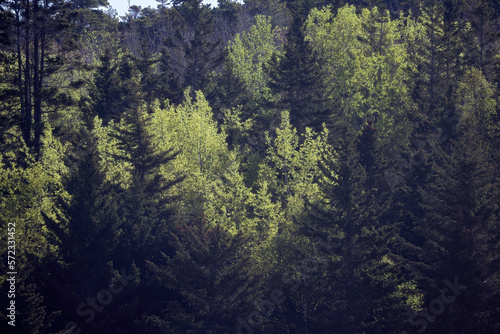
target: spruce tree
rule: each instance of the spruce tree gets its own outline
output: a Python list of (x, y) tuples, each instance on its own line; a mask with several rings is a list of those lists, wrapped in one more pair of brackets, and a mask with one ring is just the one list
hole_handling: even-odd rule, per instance
[(248, 120), (251, 116), (253, 110), (249, 106), (251, 99), (249, 93), (248, 95), (246, 84), (239, 78), (235, 74), (233, 68), (227, 65), (225, 65), (221, 74), (217, 75), (214, 81), (216, 85), (217, 89), (213, 89), (211, 94), (206, 97), (214, 111), (214, 118), (220, 123), (222, 123), (225, 111), (235, 108), (241, 108), (245, 110), (245, 112), (242, 116), (242, 121)]
[(206, 221), (201, 217), (187, 224), (180, 225), (171, 234), (171, 243), (175, 250), (175, 254), (170, 256), (164, 255), (164, 261), (148, 262), (148, 267), (159, 279), (166, 288), (175, 292), (178, 298), (168, 304), (170, 311), (149, 319), (156, 320), (157, 326), (165, 332), (186, 333), (215, 333), (234, 332), (238, 324), (237, 318), (249, 312), (252, 301), (256, 300), (258, 291), (255, 287), (255, 274), (251, 273), (251, 258), (246, 246), (248, 239), (240, 232), (233, 236), (219, 226), (209, 228)]
[(467, 13), (465, 19), (470, 22), (474, 39), (474, 44), (470, 51), (472, 64), (481, 70), (483, 74), (490, 82), (493, 81), (499, 82), (500, 78), (498, 74), (495, 70), (495, 63), (499, 63), (494, 59), (500, 50), (498, 44), (494, 42), (498, 39), (500, 33), (499, 29), (495, 25), (494, 14), (495, 16), (494, 6), (490, 1), (480, 0), (471, 2), (464, 2), (461, 7), (463, 12)]
[(500, 274), (500, 241), (498, 207), (500, 192), (498, 178), (492, 158), (490, 144), (477, 130), (470, 116), (463, 119), (457, 135), (458, 139), (453, 141), (449, 152), (444, 152), (434, 161), (431, 181), (422, 189), (423, 207), (425, 211), (424, 219), (420, 220), (418, 231), (427, 240), (422, 248), (421, 261), (426, 264), (421, 269), (421, 279), (429, 301), (434, 297), (436, 287), (442, 286), (444, 281), (458, 281), (458, 291), (453, 292), (456, 298), (443, 314), (439, 316), (441, 320), (427, 324), (433, 333), (469, 332), (494, 333), (499, 329), (500, 319), (497, 312), (499, 291), (497, 282)]
[[(358, 138), (349, 123), (343, 122), (338, 125), (339, 138), (332, 143), (335, 150), (335, 159), (327, 161), (323, 166), (323, 180), (321, 188), (325, 197), (320, 203), (309, 203), (308, 217), (304, 221), (303, 233), (320, 244), (327, 255), (324, 268), (318, 271), (319, 280), (323, 296), (310, 314), (316, 325), (316, 333), (334, 329), (342, 333), (351, 333), (364, 331), (372, 333), (386, 333), (401, 328), (405, 316), (411, 311), (406, 302), (415, 292), (400, 276), (400, 258), (395, 254), (392, 242), (397, 235), (397, 224), (388, 218), (390, 200), (381, 187), (378, 175), (382, 172), (374, 167), (380, 163), (377, 150), (371, 147), (373, 139), (373, 128), (369, 124)], [(371, 159), (376, 159), (373, 165), (367, 165)]]
[(120, 81), (118, 77), (119, 61), (121, 56), (116, 49), (116, 45), (110, 44), (112, 45), (105, 45), (104, 49), (99, 57), (99, 61), (95, 67), (95, 73), (89, 91), (89, 96), (88, 107), (91, 117), (98, 116), (107, 124), (112, 119), (117, 117), (117, 111), (120, 100)]
[(60, 240), (60, 254), (62, 262), (56, 270), (47, 270), (47, 272), (56, 272), (58, 275), (49, 275), (51, 283), (49, 289), (53, 306), (63, 311), (55, 327), (68, 329), (72, 327), (76, 330), (99, 332), (101, 331), (97, 321), (87, 324), (75, 311), (79, 304), (90, 296), (95, 296), (100, 289), (108, 287), (109, 281), (113, 278), (112, 269), (110, 265), (113, 261), (113, 253), (118, 243), (120, 217), (123, 213), (123, 192), (119, 186), (113, 184), (107, 180), (99, 162), (99, 153), (97, 145), (97, 139), (92, 131), (92, 119), (88, 119), (88, 128), (83, 128), (80, 133), (80, 142), (74, 148), (71, 160), (74, 169), (68, 183), (67, 188), (72, 197), (72, 203), (66, 206), (66, 210), (69, 217), (67, 226), (63, 228), (54, 222), (50, 226), (57, 234)]
[[(67, 312), (63, 318), (65, 324), (77, 325), (79, 329), (96, 333), (138, 331), (137, 323), (143, 313), (151, 314), (159, 311), (162, 302), (171, 298), (168, 294), (158, 299), (156, 293), (159, 288), (158, 284), (145, 269), (146, 259), (153, 260), (160, 256), (160, 250), (170, 254), (170, 249), (166, 238), (168, 230), (173, 227), (172, 212), (168, 205), (172, 200), (168, 193), (169, 188), (182, 180), (179, 178), (168, 180), (160, 173), (159, 167), (170, 162), (176, 155), (172, 150), (156, 151), (152, 143), (148, 125), (149, 118), (144, 106), (133, 107), (139, 95), (136, 93), (130, 97), (127, 105), (128, 109), (123, 115), (122, 121), (108, 130), (112, 135), (105, 140), (117, 140), (119, 146), (111, 158), (124, 162), (131, 179), (111, 179), (101, 167), (101, 159), (95, 139), (87, 136), (77, 173), (72, 185), (75, 196), (75, 203), (71, 210), (73, 216), (68, 235), (64, 240), (66, 257), (69, 266), (64, 276), (69, 282), (63, 286), (71, 286), (75, 292), (63, 305), (65, 310), (73, 310), (88, 297), (94, 297), (103, 289), (121, 292), (113, 294), (109, 305), (98, 305), (99, 313), (90, 322)], [(138, 81), (133, 81), (126, 86), (130, 92), (134, 92), (134, 85), (138, 85)], [(108, 300), (106, 296), (96, 296)], [(81, 258), (82, 253), (87, 255)]]
[(453, 132), (449, 126), (453, 125), (446, 120), (456, 115), (453, 98), (456, 91), (456, 82), (463, 73), (466, 66), (470, 64), (467, 49), (471, 48), (470, 41), (470, 32), (466, 22), (459, 20), (458, 6), (452, 0), (440, 2), (431, 0), (421, 6), (422, 15), (418, 19), (418, 25), (421, 30), (419, 41), (416, 40), (408, 44), (408, 48), (413, 70), (411, 71), (413, 98), (427, 123), (426, 128), (419, 131), (432, 131), (433, 127), (438, 125), (448, 132), (447, 137), (451, 138)]
[(172, 225), (171, 217), (172, 213), (167, 204), (173, 199), (168, 196), (167, 190), (182, 180), (182, 178), (168, 180), (159, 172), (159, 167), (172, 161), (178, 153), (170, 149), (160, 152), (155, 151), (152, 141), (152, 135), (148, 131), (148, 124), (150, 117), (145, 111), (143, 106), (133, 106), (125, 112), (122, 122), (116, 126), (117, 133), (113, 136), (119, 140), (118, 147), (122, 153), (117, 154), (116, 158), (129, 163), (132, 178), (125, 192), (124, 206), (126, 206), (123, 220), (119, 256), (130, 264), (134, 259), (140, 267), (143, 260), (154, 256), (160, 249), (167, 227)]
[(174, 40), (172, 42), (179, 45), (184, 54), (183, 65), (185, 69), (182, 90), (190, 86), (194, 91), (206, 89), (210, 73), (221, 65), (224, 58), (223, 50), (220, 45), (220, 41), (213, 33), (214, 17), (213, 13), (207, 5), (202, 4), (202, 0), (173, 0), (173, 6), (182, 18), (181, 23), (176, 31)]
[(275, 54), (269, 63), (268, 67), (270, 79), (269, 86), (278, 97), (278, 102), (273, 105), (279, 110), (289, 110), (291, 122), (301, 134), (307, 126), (320, 130), (322, 123), (327, 121), (328, 109), (325, 87), (323, 82), (319, 59), (306, 39), (303, 30), (303, 26), (308, 13), (307, 7), (303, 7), (297, 3), (298, 8), (294, 10), (291, 26), (287, 32), (283, 55), (279, 57)]

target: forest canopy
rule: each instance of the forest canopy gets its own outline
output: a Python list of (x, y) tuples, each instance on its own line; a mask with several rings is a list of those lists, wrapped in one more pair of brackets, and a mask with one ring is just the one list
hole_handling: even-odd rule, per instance
[(0, 226), (2, 311), (0, 315), (2, 333), (164, 333), (219, 334), (234, 333), (437, 333), (500, 333), (500, 2), (496, 0), (244, 0), (219, 0), (216, 8), (197, 0), (158, 1), (157, 8), (133, 6), (120, 18), (103, 0), (0, 0)]

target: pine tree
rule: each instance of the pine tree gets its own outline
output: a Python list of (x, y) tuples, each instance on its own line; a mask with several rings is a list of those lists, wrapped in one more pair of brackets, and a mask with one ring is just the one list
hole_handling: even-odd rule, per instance
[(118, 76), (119, 60), (121, 57), (116, 49), (117, 45), (110, 44), (112, 45), (105, 45), (101, 55), (99, 57), (99, 61), (96, 66), (96, 71), (90, 88), (89, 101), (89, 109), (90, 117), (99, 116), (104, 122), (105, 125), (112, 119), (118, 116), (118, 112), (117, 111), (120, 100), (120, 84)]
[(179, 226), (171, 235), (171, 243), (175, 249), (175, 256), (165, 256), (163, 263), (158, 261), (148, 262), (149, 269), (156, 274), (164, 285), (178, 295), (178, 299), (170, 303), (169, 307), (176, 312), (161, 314), (159, 322), (163, 331), (169, 331), (187, 333), (215, 333), (233, 332), (237, 325), (236, 318), (248, 311), (249, 303), (256, 297), (255, 278), (251, 271), (250, 255), (246, 247), (247, 239), (241, 232), (233, 236), (219, 226), (208, 228), (205, 219), (197, 218), (191, 223)]
[[(77, 171), (70, 185), (74, 198), (74, 204), (68, 209), (72, 217), (66, 234), (62, 234), (63, 252), (67, 266), (58, 279), (65, 280), (63, 287), (72, 287), (72, 292), (65, 300), (60, 302), (64, 310), (73, 310), (103, 289), (115, 291), (109, 304), (98, 305), (94, 316), (83, 319), (70, 312), (64, 314), (60, 322), (61, 327), (76, 326), (79, 330), (97, 333), (129, 331), (137, 330), (138, 313), (151, 314), (161, 309), (161, 303), (170, 299), (168, 295), (158, 299), (156, 293), (160, 287), (145, 269), (145, 259), (153, 260), (160, 256), (160, 250), (170, 254), (170, 249), (167, 240), (167, 230), (173, 226), (172, 212), (168, 205), (172, 199), (167, 190), (182, 179), (166, 180), (159, 171), (159, 167), (170, 162), (176, 155), (173, 150), (157, 151), (152, 144), (148, 124), (149, 119), (144, 106), (133, 108), (135, 98), (131, 97), (121, 122), (107, 129), (110, 135), (103, 138), (108, 141), (117, 141), (118, 146), (111, 158), (116, 162), (122, 161), (131, 179), (110, 177), (103, 168), (103, 156), (110, 152), (99, 151), (101, 143), (88, 132), (83, 133)], [(54, 288), (55, 294), (63, 300), (64, 290)], [(101, 128), (94, 126), (94, 136), (100, 136)], [(109, 296), (97, 296), (97, 300), (108, 300)]]
[(180, 85), (179, 80), (175, 75), (170, 67), (173, 62), (172, 57), (169, 53), (165, 47), (163, 47), (160, 52), (159, 61), (157, 65), (157, 91), (154, 97), (158, 99), (162, 102), (167, 99), (173, 103), (177, 104), (181, 103), (182, 99), (182, 89)]
[(432, 179), (422, 191), (423, 205), (426, 212), (424, 219), (419, 222), (419, 233), (426, 238), (421, 259), (426, 265), (421, 271), (421, 278), (429, 299), (433, 298), (433, 288), (442, 285), (445, 280), (459, 282), (454, 301), (438, 321), (427, 324), (433, 333), (456, 332), (473, 332), (492, 333), (499, 329), (500, 319), (494, 310), (498, 308), (499, 293), (498, 284), (500, 257), (500, 248), (498, 206), (500, 193), (498, 177), (491, 159), (491, 149), (489, 144), (473, 124), (471, 116), (464, 118), (449, 152), (444, 152), (434, 161)]
[(392, 243), (398, 232), (396, 222), (388, 219), (389, 199), (380, 186), (378, 176), (382, 172), (373, 167), (381, 162), (366, 165), (379, 154), (370, 143), (374, 138), (372, 125), (367, 125), (359, 138), (355, 131), (347, 122), (338, 125), (339, 137), (332, 144), (336, 151), (335, 159), (324, 160), (322, 190), (324, 197), (322, 201), (309, 203), (308, 216), (303, 222), (302, 233), (321, 245), (326, 255), (324, 267), (318, 272), (316, 279), (323, 295), (311, 313), (311, 317), (316, 326), (315, 331), (326, 331), (333, 328), (340, 332), (350, 333), (364, 331), (375, 333), (386, 333), (401, 328), (404, 318), (411, 310), (406, 302), (415, 294), (409, 281), (404, 281), (400, 275), (400, 259), (395, 253)]
[(47, 113), (47, 103), (54, 106), (55, 99), (60, 87), (48, 83), (50, 76), (61, 69), (63, 54), (62, 50), (67, 51), (75, 45), (71, 43), (77, 37), (70, 34), (71, 22), (64, 1), (56, 0), (39, 1), (35, 0), (21, 1), (14, 1), (10, 0), (5, 5), (14, 15), (12, 30), (15, 34), (15, 43), (10, 51), (16, 56), (16, 86), (18, 99), (16, 104), (19, 109), (17, 117), (23, 139), (26, 145), (34, 150), (38, 160), (42, 151), (41, 146), (45, 123), (43, 115)]
[(140, 267), (143, 260), (152, 257), (157, 253), (162, 242), (162, 238), (168, 226), (171, 226), (171, 213), (167, 205), (171, 200), (167, 193), (168, 189), (180, 182), (183, 178), (176, 178), (168, 181), (159, 171), (159, 167), (168, 163), (174, 159), (178, 153), (170, 149), (159, 152), (155, 151), (152, 141), (152, 136), (149, 132), (148, 125), (150, 118), (142, 106), (132, 107), (125, 112), (122, 122), (116, 126), (117, 133), (113, 135), (119, 142), (118, 147), (122, 153), (117, 154), (116, 158), (129, 163), (132, 180), (125, 193), (124, 203), (126, 207), (123, 219), (122, 234), (119, 253), (124, 262), (128, 261), (129, 265), (134, 259)]
[(68, 223), (63, 226), (53, 219), (45, 217), (49, 228), (57, 237), (59, 248), (58, 254), (60, 258), (44, 264), (41, 270), (42, 274), (38, 281), (44, 282), (45, 291), (50, 294), (48, 301), (52, 309), (63, 311), (57, 319), (53, 326), (58, 329), (64, 328), (68, 329), (73, 326), (83, 331), (101, 332), (101, 328), (97, 321), (89, 324), (82, 320), (75, 311), (82, 301), (91, 296), (95, 296), (100, 289), (108, 287), (110, 281), (113, 277), (111, 264), (113, 260), (113, 254), (119, 241), (119, 233), (120, 217), (123, 213), (123, 190), (117, 185), (107, 180), (100, 161), (97, 139), (94, 132), (93, 118), (88, 117), (86, 127), (82, 127), (79, 134), (80, 141), (73, 146), (68, 160), (73, 168), (67, 184), (66, 188), (71, 197), (71, 202), (64, 205), (65, 212), (68, 217)]
[(429, 123), (433, 125), (440, 123), (444, 130), (448, 132), (447, 137), (451, 137), (453, 131), (442, 124), (443, 120), (456, 115), (453, 98), (456, 88), (455, 84), (463, 73), (466, 66), (470, 63), (466, 50), (471, 47), (470, 42), (470, 30), (465, 22), (459, 20), (458, 6), (452, 0), (440, 2), (432, 0), (421, 8), (422, 14), (419, 18), (419, 28), (422, 33), (419, 40), (409, 44), (410, 59), (414, 66), (411, 75), (413, 83), (413, 98)]
[(303, 25), (309, 10), (300, 8), (294, 12), (291, 26), (287, 32), (283, 55), (279, 58), (275, 53), (268, 66), (270, 79), (269, 86), (275, 94), (279, 96), (275, 107), (279, 110), (289, 110), (291, 122), (301, 134), (307, 126), (320, 130), (322, 123), (327, 121), (328, 111), (327, 99), (328, 95), (323, 84), (319, 60), (309, 43), (304, 36)]
[(474, 36), (474, 46), (470, 51), (473, 65), (481, 70), (483, 74), (490, 82), (494, 80), (499, 81), (498, 74), (495, 74), (495, 63), (499, 62), (495, 60), (495, 56), (500, 51), (498, 46), (495, 42), (498, 38), (500, 33), (499, 29), (494, 25), (495, 20), (494, 17), (495, 13), (493, 5), (490, 1), (481, 0), (477, 1), (471, 1), (463, 2), (461, 6), (461, 11), (466, 15), (465, 19), (471, 23), (472, 33)]
[(202, 0), (174, 0), (173, 5), (175, 9), (182, 17), (182, 24), (177, 28), (175, 39), (184, 52), (185, 67), (184, 82), (182, 86), (182, 90), (190, 86), (194, 91), (201, 90), (205, 90), (209, 74), (218, 67), (220, 66), (224, 58), (224, 53), (220, 46), (220, 40), (213, 36), (214, 15), (207, 5), (202, 4)]
[(227, 65), (225, 65), (221, 74), (216, 77), (215, 81), (217, 89), (213, 89), (211, 94), (206, 97), (214, 111), (214, 118), (221, 124), (223, 120), (225, 111), (235, 108), (240, 108), (245, 110), (242, 121), (246, 121), (251, 117), (252, 113), (249, 105), (251, 100), (249, 93), (248, 95), (246, 84), (234, 72), (233, 68)]

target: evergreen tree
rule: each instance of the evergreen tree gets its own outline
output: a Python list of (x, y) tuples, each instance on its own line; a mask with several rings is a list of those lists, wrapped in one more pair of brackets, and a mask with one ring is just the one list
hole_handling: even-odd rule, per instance
[(241, 232), (233, 236), (219, 226), (209, 229), (204, 219), (199, 218), (188, 224), (179, 226), (171, 235), (171, 243), (175, 249), (175, 255), (171, 256), (166, 255), (163, 263), (156, 261), (147, 263), (150, 270), (155, 273), (166, 287), (176, 292), (179, 298), (168, 305), (173, 312), (165, 313), (155, 318), (160, 327), (164, 332), (185, 333), (216, 333), (233, 332), (237, 325), (237, 317), (248, 311), (251, 301), (256, 298), (255, 275), (251, 273), (251, 258), (246, 247), (247, 239)]
[(302, 233), (313, 240), (320, 241), (325, 251), (329, 253), (325, 261), (325, 267), (316, 274), (324, 281), (320, 286), (324, 295), (310, 314), (317, 327), (314, 331), (324, 331), (333, 328), (340, 332), (350, 333), (364, 331), (375, 333), (387, 333), (401, 328), (406, 315), (410, 314), (411, 308), (407, 302), (416, 294), (410, 282), (403, 280), (400, 275), (400, 258), (395, 254), (392, 243), (398, 232), (395, 222), (388, 219), (389, 200), (375, 180), (377, 174), (382, 173), (366, 163), (378, 155), (370, 142), (374, 139), (372, 125), (368, 125), (358, 139), (348, 123), (338, 126), (339, 138), (333, 144), (336, 153), (335, 159), (325, 160), (323, 167), (323, 180), (321, 188), (324, 194), (324, 199), (318, 203), (310, 202), (307, 217), (303, 222)]
[(129, 51), (131, 60), (141, 75), (140, 80), (141, 91), (144, 93), (144, 99), (148, 102), (148, 107), (152, 107), (152, 104), (157, 98), (162, 102), (168, 99), (178, 104), (181, 90), (178, 86), (178, 78), (174, 75), (173, 66), (177, 50), (173, 49), (168, 50), (167, 41), (174, 33), (172, 26), (179, 24), (179, 14), (173, 9), (168, 9), (162, 6), (158, 11), (147, 8), (142, 9), (137, 17), (128, 16), (124, 28), (125, 32), (124, 43)]
[(176, 32), (175, 39), (183, 51), (184, 55), (185, 65), (184, 82), (182, 88), (192, 87), (193, 91), (204, 90), (208, 82), (209, 74), (221, 65), (224, 55), (223, 51), (220, 45), (220, 41), (213, 33), (214, 18), (213, 13), (207, 5), (203, 5), (201, 0), (174, 0), (173, 5), (182, 18), (182, 22)]
[(119, 61), (122, 57), (118, 52), (116, 43), (111, 42), (110, 45), (105, 45), (96, 67), (96, 69), (89, 94), (90, 113), (89, 117), (98, 116), (104, 121), (105, 125), (112, 119), (116, 118), (118, 115), (118, 109), (120, 102), (120, 81), (118, 77)]
[(182, 177), (169, 180), (160, 173), (159, 167), (168, 163), (174, 159), (178, 153), (170, 149), (158, 152), (152, 144), (152, 134), (149, 133), (148, 126), (150, 119), (142, 106), (136, 107), (131, 106), (124, 114), (122, 122), (116, 126), (117, 133), (113, 135), (118, 141), (118, 147), (121, 153), (116, 154), (116, 158), (128, 162), (130, 168), (131, 180), (125, 192), (125, 209), (122, 226), (122, 233), (118, 252), (122, 265), (129, 265), (134, 260), (141, 268), (143, 259), (153, 258), (160, 248), (168, 226), (172, 226), (171, 217), (172, 213), (167, 206), (171, 199), (168, 195), (167, 190), (182, 180)]
[(471, 1), (463, 2), (461, 11), (464, 13), (465, 19), (471, 23), (472, 32), (474, 36), (474, 46), (470, 51), (473, 65), (481, 70), (484, 76), (490, 81), (495, 81), (498, 83), (500, 79), (495, 69), (495, 64), (499, 61), (494, 59), (500, 50), (498, 45), (494, 42), (499, 39), (500, 29), (495, 24), (495, 12), (491, 1), (479, 0), (481, 1)]
[(279, 96), (275, 106), (279, 110), (289, 110), (291, 122), (301, 134), (307, 126), (320, 129), (322, 123), (327, 121), (327, 117), (329, 112), (326, 95), (328, 95), (323, 84), (322, 75), (318, 58), (307, 40), (305, 40), (303, 28), (304, 21), (307, 14), (297, 10), (294, 14), (291, 26), (287, 32), (283, 55), (281, 58), (274, 54), (268, 66), (270, 79), (269, 86), (275, 94)]
[(499, 291), (497, 281), (499, 276), (500, 246), (498, 217), (499, 185), (491, 158), (490, 144), (477, 130), (470, 115), (462, 120), (457, 139), (453, 141), (450, 151), (444, 152), (434, 161), (432, 179), (422, 191), (423, 205), (426, 212), (424, 219), (419, 222), (419, 231), (426, 239), (421, 259), (426, 265), (421, 271), (422, 283), (429, 299), (433, 297), (434, 287), (442, 285), (445, 280), (459, 282), (453, 303), (440, 317), (440, 322), (429, 321), (428, 325), (433, 333), (472, 332), (493, 333), (499, 329), (500, 319), (494, 310), (499, 308), (498, 299)]
[(41, 153), (41, 146), (45, 123), (43, 115), (48, 112), (47, 101), (53, 108), (56, 103), (55, 97), (60, 87), (48, 83), (52, 74), (59, 71), (63, 62), (63, 53), (54, 51), (67, 51), (73, 46), (77, 36), (71, 34), (71, 26), (69, 6), (63, 1), (58, 0), (42, 1), (35, 0), (23, 1), (10, 1), (6, 2), (5, 7), (14, 14), (14, 18), (11, 22), (15, 41), (11, 46), (11, 52), (16, 56), (16, 90), (17, 100), (15, 105), (18, 112), (17, 118), (22, 137), (27, 146), (33, 149), (38, 160)]
[(432, 125), (440, 124), (443, 130), (447, 132), (446, 136), (450, 139), (453, 133), (448, 124), (443, 124), (443, 121), (456, 115), (453, 98), (456, 88), (457, 79), (462, 75), (465, 68), (471, 61), (463, 55), (468, 55), (467, 50), (473, 47), (469, 44), (470, 36), (470, 31), (465, 22), (459, 20), (458, 8), (452, 0), (443, 2), (431, 1), (421, 8), (422, 14), (418, 20), (418, 26), (421, 31), (420, 37), (413, 42), (409, 43), (409, 50), (411, 62), (413, 63), (411, 77), (413, 90), (412, 95), (418, 107), (424, 114), (424, 118), (431, 126), (426, 128), (432, 130)]
[(157, 87), (157, 91), (155, 97), (161, 101), (168, 100), (175, 104), (181, 104), (183, 96), (183, 92), (178, 77), (177, 78), (171, 68), (171, 64), (175, 62), (174, 61), (172, 56), (164, 46), (160, 52), (159, 61), (157, 65), (157, 69), (158, 73), (156, 74), (158, 78)]
[[(250, 100), (250, 95), (248, 94), (246, 85), (234, 72), (233, 68), (227, 65), (225, 65), (221, 74), (216, 77), (215, 81), (217, 89), (213, 89), (211, 94), (207, 97), (214, 111), (214, 118), (220, 123), (222, 123), (225, 111), (235, 108), (243, 108), (246, 112), (249, 108)], [(243, 121), (247, 121), (252, 113), (245, 112)]]
[[(181, 181), (180, 177), (168, 181), (160, 172), (159, 167), (170, 162), (177, 155), (170, 150), (158, 152), (152, 144), (148, 126), (149, 118), (143, 107), (132, 108), (135, 102), (133, 96), (120, 124), (107, 128), (110, 136), (103, 136), (106, 141), (116, 141), (117, 146), (109, 158), (105, 156), (111, 153), (102, 150), (101, 142), (89, 134), (84, 134), (77, 172), (71, 186), (76, 199), (70, 210), (72, 217), (67, 233), (63, 236), (64, 252), (68, 265), (61, 279), (67, 279), (66, 287), (71, 286), (73, 292), (62, 304), (64, 310), (72, 311), (79, 307), (76, 315), (69, 312), (63, 315), (61, 326), (99, 333), (129, 331), (137, 330), (137, 323), (143, 313), (150, 314), (158, 311), (164, 299), (155, 299), (155, 291), (160, 288), (145, 270), (145, 260), (158, 258), (161, 249), (168, 253), (167, 230), (173, 226), (172, 212), (168, 205), (172, 200), (167, 190)], [(117, 178), (103, 169), (103, 158), (121, 162), (130, 178)], [(86, 311), (87, 318), (81, 318), (82, 309), (81, 302), (93, 297), (105, 301), (96, 305), (96, 312)], [(94, 136), (99, 137), (103, 127), (94, 124)], [(97, 295), (104, 290), (115, 291), (110, 295)], [(55, 288), (58, 295), (62, 297), (65, 292)]]
[(56, 327), (68, 329), (73, 327), (77, 330), (98, 332), (102, 331), (97, 322), (86, 323), (75, 311), (79, 304), (90, 296), (95, 296), (100, 289), (107, 288), (110, 281), (113, 277), (112, 273), (113, 253), (119, 241), (119, 235), (120, 217), (123, 213), (123, 191), (117, 186), (106, 180), (105, 175), (100, 165), (97, 139), (92, 131), (92, 119), (88, 119), (89, 127), (81, 130), (80, 141), (74, 151), (73, 161), (75, 169), (68, 183), (67, 188), (72, 197), (72, 203), (65, 208), (69, 217), (68, 225), (64, 228), (52, 223), (51, 227), (57, 234), (61, 241), (60, 255), (63, 263), (57, 270), (57, 275), (52, 276), (50, 288), (53, 306), (63, 310)]

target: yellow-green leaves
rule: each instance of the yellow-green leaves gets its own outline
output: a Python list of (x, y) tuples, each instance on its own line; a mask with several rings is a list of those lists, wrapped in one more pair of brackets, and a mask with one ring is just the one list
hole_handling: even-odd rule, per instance
[(259, 239), (262, 245), (256, 254), (260, 265), (278, 268), (285, 263), (293, 262), (295, 249), (300, 248), (304, 240), (295, 233), (299, 226), (295, 223), (304, 215), (306, 201), (312, 203), (317, 202), (323, 197), (319, 186), (320, 170), (320, 163), (331, 151), (327, 142), (328, 132), (325, 128), (322, 133), (315, 133), (308, 127), (300, 138), (296, 129), (290, 124), (289, 111), (284, 111), (281, 115), (281, 122), (277, 128), (274, 136), (267, 134), (266, 139), (268, 148), (264, 162), (260, 164), (258, 187), (252, 203), (254, 211)]
[(251, 194), (239, 172), (239, 166), (235, 152), (229, 150), (227, 145), (225, 132), (218, 129), (217, 123), (213, 119), (212, 111), (202, 92), (197, 92), (194, 100), (186, 90), (184, 103), (177, 106), (169, 106), (165, 109), (156, 108), (152, 116), (152, 133), (155, 138), (154, 142), (158, 149), (173, 148), (180, 153), (171, 166), (165, 167), (163, 171), (166, 177), (170, 175), (186, 175), (185, 179), (180, 186), (176, 187), (177, 195), (181, 195), (179, 211), (183, 217), (203, 212), (210, 224), (219, 224), (234, 233), (241, 229), (248, 231), (254, 227), (247, 209)]
[(331, 93), (332, 100), (340, 102), (340, 108), (351, 124), (356, 124), (358, 120), (371, 116), (378, 118), (379, 137), (389, 137), (405, 133), (406, 120), (403, 115), (411, 106), (411, 101), (406, 83), (406, 77), (407, 57), (405, 45), (401, 42), (401, 23), (397, 20), (391, 20), (388, 12), (382, 13), (375, 7), (371, 10), (364, 9), (361, 14), (357, 14), (353, 5), (340, 8), (336, 17), (327, 6), (321, 10), (313, 9), (306, 23), (307, 36), (316, 52), (324, 59), (327, 76), (327, 84)]
[[(102, 119), (95, 117), (94, 122), (94, 127), (92, 131), (93, 135), (96, 136), (99, 155), (100, 165), (106, 176), (106, 180), (120, 185), (124, 188), (128, 188), (132, 179), (131, 170), (131, 164), (123, 160), (116, 159), (114, 156), (119, 153), (118, 144), (118, 139), (111, 135), (114, 131), (114, 122), (110, 122), (108, 126), (102, 126)], [(119, 152), (125, 154), (130, 154), (127, 152)]]
[(312, 10), (306, 23), (306, 38), (310, 41), (313, 48), (324, 61), (325, 71), (328, 75), (326, 80), (332, 92), (332, 99), (335, 101), (341, 101), (343, 109), (349, 117), (357, 113), (359, 109), (360, 92), (359, 85), (359, 78), (356, 77), (356, 73), (361, 69), (362, 52), (361, 43), (358, 38), (362, 33), (362, 25), (361, 18), (356, 14), (356, 10), (354, 6), (346, 6), (339, 9), (337, 16), (330, 11), (330, 7), (326, 7), (320, 10), (316, 9)]
[(282, 113), (281, 122), (277, 129), (275, 138), (271, 138), (267, 135), (268, 150), (267, 151), (266, 164), (261, 166), (261, 182), (265, 182), (271, 186), (271, 191), (275, 193), (286, 209), (288, 217), (300, 215), (302, 212), (305, 199), (313, 202), (320, 198), (320, 193), (317, 182), (319, 175), (319, 163), (322, 158), (328, 151), (328, 147), (327, 140), (328, 132), (325, 128), (322, 133), (318, 134), (313, 133), (308, 127), (300, 140), (296, 130), (290, 125), (289, 113), (286, 111)]
[(9, 222), (15, 224), (16, 230), (16, 248), (19, 261), (27, 254), (40, 258), (57, 249), (56, 245), (50, 241), (58, 239), (49, 230), (45, 224), (44, 215), (56, 223), (60, 224), (64, 227), (66, 217), (60, 207), (60, 202), (68, 204), (71, 198), (65, 188), (65, 179), (68, 175), (68, 169), (63, 162), (67, 147), (53, 136), (51, 128), (47, 125), (42, 138), (43, 150), (39, 161), (35, 161), (34, 157), (24, 148), (26, 166), (21, 166), (15, 163), (10, 158), (3, 155), (0, 156), (0, 202), (1, 222), (2, 229), (7, 228)]
[(210, 181), (206, 179), (204, 209), (205, 215), (209, 223), (214, 226), (219, 225), (233, 234), (235, 234), (239, 231), (243, 231), (248, 235), (252, 235), (256, 233), (256, 222), (251, 213), (252, 209), (251, 205), (253, 201), (254, 195), (244, 184), (242, 175), (238, 172), (238, 165), (235, 161), (225, 172), (223, 178)]
[(237, 77), (242, 80), (246, 84), (251, 95), (254, 100), (271, 100), (272, 98), (270, 90), (267, 86), (268, 79), (264, 70), (264, 66), (271, 58), (274, 53), (279, 51), (282, 43), (280, 37), (279, 28), (273, 28), (271, 24), (271, 18), (260, 15), (256, 16), (256, 24), (249, 29), (251, 31), (236, 35), (235, 39), (228, 44), (228, 55), (229, 63)]
[(188, 91), (185, 91), (185, 102), (178, 106), (170, 106), (165, 109), (156, 108), (152, 116), (152, 134), (156, 137), (154, 141), (159, 148), (163, 149), (171, 147), (181, 152), (174, 165), (176, 171), (185, 173), (192, 181), (186, 180), (188, 183), (200, 178), (214, 179), (222, 174), (231, 163), (232, 158), (227, 148), (225, 133), (218, 130), (217, 123), (213, 120), (212, 111), (205, 98), (201, 92), (196, 92), (196, 99), (192, 99)]

